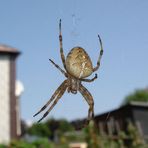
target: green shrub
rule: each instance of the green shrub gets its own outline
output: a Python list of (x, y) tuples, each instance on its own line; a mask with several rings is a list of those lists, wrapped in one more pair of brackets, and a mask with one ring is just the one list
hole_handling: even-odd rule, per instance
[(0, 148), (6, 148), (7, 146), (3, 144), (0, 144)]

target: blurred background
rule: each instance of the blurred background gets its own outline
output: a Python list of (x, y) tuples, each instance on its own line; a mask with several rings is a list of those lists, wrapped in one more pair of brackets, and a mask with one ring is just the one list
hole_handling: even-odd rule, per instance
[[(42, 116), (32, 117), (44, 104), (51, 96), (58, 87), (66, 78), (49, 62), (49, 58), (53, 59), (57, 64), (63, 67), (60, 56), (59, 39), (59, 20), (62, 19), (62, 29), (64, 53), (65, 57), (71, 49), (76, 46), (80, 46), (84, 48), (90, 56), (93, 64), (95, 67), (99, 54), (100, 47), (97, 35), (100, 34), (103, 44), (104, 50), (104, 54), (101, 61), (100, 69), (97, 71), (98, 79), (92, 83), (84, 83), (84, 85), (91, 93), (94, 99), (95, 118), (98, 126), (95, 128), (93, 122), (84, 132), (86, 137), (80, 141), (90, 147), (97, 147), (97, 145), (90, 146), (86, 135), (91, 136), (88, 131), (94, 128), (103, 129), (108, 132), (104, 135), (119, 135), (120, 131), (127, 129), (131, 123), (133, 128), (138, 128), (140, 139), (146, 143), (148, 134), (148, 128), (146, 128), (148, 107), (147, 103), (148, 99), (148, 71), (147, 67), (148, 59), (147, 57), (148, 53), (148, 22), (147, 18), (148, 10), (148, 3), (146, 0), (142, 1), (136, 0), (115, 1), (99, 0), (90, 1), (66, 0), (61, 1), (59, 0), (50, 1), (46, 0), (42, 1), (29, 0), (21, 1), (17, 0), (9, 1), (0, 1), (0, 79), (0, 117), (3, 121), (0, 121), (0, 143), (8, 144), (13, 139), (33, 135), (38, 137), (30, 137), (26, 140), (31, 139), (30, 143), (40, 137), (45, 137), (49, 140), (59, 144), (62, 140), (59, 140), (60, 135), (72, 135), (68, 131), (72, 131), (78, 139), (77, 135), (81, 135), (83, 130), (84, 121), (87, 116), (88, 106), (84, 99), (79, 93), (76, 95), (65, 93), (61, 99), (47, 117), (41, 124), (36, 124), (36, 121)], [(64, 129), (58, 136), (58, 131), (52, 129), (59, 129), (64, 121), (68, 128)], [(33, 132), (31, 128), (35, 126), (35, 131), (40, 128), (44, 130), (38, 134)], [(51, 128), (51, 123), (55, 125), (58, 121), (56, 128)], [(74, 141), (75, 142), (80, 140), (71, 140), (68, 144)], [(45, 123), (47, 127), (40, 127)], [(48, 133), (45, 133), (48, 126)], [(115, 130), (111, 131), (114, 126)], [(58, 147), (53, 145), (50, 147)]]

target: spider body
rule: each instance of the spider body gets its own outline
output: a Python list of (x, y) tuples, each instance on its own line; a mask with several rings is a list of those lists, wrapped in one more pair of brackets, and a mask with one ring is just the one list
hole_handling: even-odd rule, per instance
[(75, 47), (72, 49), (71, 50), (67, 56), (66, 61), (66, 68), (68, 73), (77, 78), (78, 78), (78, 79), (87, 77), (92, 74), (93, 70), (92, 62), (91, 61), (89, 56), (83, 48), (79, 47)]
[(67, 80), (68, 80), (67, 85), (68, 83), (68, 89), (67, 87), (68, 94), (70, 92), (74, 94), (76, 94), (78, 90), (81, 83), (82, 82), (74, 77), (69, 76)]
[(88, 104), (89, 105), (88, 116), (88, 121), (90, 121), (94, 116), (94, 103), (93, 98), (90, 92), (83, 86), (81, 82), (91, 82), (98, 78), (97, 77), (97, 73), (93, 78), (89, 79), (87, 79), (85, 78), (91, 75), (91, 74), (99, 69), (100, 65), (101, 58), (103, 54), (103, 48), (101, 39), (99, 35), (98, 35), (101, 48), (97, 64), (94, 68), (91, 61), (91, 60), (89, 56), (84, 49), (78, 46), (71, 49), (71, 50), (68, 54), (66, 60), (63, 51), (62, 37), (61, 28), (61, 21), (60, 19), (59, 28), (59, 32), (60, 52), (63, 65), (65, 69), (65, 71), (56, 64), (50, 59), (49, 59), (52, 64), (61, 71), (62, 75), (63, 73), (67, 79), (64, 81), (62, 83), (57, 89), (51, 97), (47, 102), (34, 116), (34, 117), (43, 111), (51, 104), (51, 105), (49, 108), (38, 121), (39, 122), (47, 116), (48, 114), (53, 108), (62, 96), (66, 90), (70, 93), (76, 94), (79, 91), (82, 95)]

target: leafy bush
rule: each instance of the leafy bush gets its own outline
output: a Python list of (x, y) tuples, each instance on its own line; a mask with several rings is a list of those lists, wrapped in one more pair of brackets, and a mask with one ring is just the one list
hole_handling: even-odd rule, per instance
[[(54, 148), (53, 143), (49, 142), (49, 140), (45, 138), (44, 138), (37, 140), (31, 143), (29, 143), (23, 140), (14, 140), (10, 143), (9, 147), (12, 148), (53, 148), (53, 146)], [(1, 148), (7, 148), (5, 147), (0, 147)]]
[(13, 140), (12, 142), (11, 140), (10, 147), (13, 148), (36, 148), (32, 146), (34, 145), (30, 145), (32, 144), (26, 142), (22, 140)]
[(49, 139), (44, 139), (46, 138), (42, 139), (36, 141), (31, 144), (34, 146), (36, 147), (34, 148), (53, 148), (52, 142), (51, 144), (48, 140)]
[(6, 148), (6, 146), (2, 144), (0, 144), (0, 148)]

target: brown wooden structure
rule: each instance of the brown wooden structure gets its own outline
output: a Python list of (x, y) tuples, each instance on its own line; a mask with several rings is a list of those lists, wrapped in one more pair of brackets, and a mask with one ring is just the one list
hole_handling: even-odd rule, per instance
[[(128, 104), (120, 107), (117, 109), (98, 115), (96, 115), (94, 119), (99, 131), (101, 135), (106, 135), (111, 136), (111, 137), (116, 139), (118, 134), (122, 131), (126, 132), (127, 130), (128, 124), (131, 123), (137, 128), (140, 135), (144, 140), (144, 141), (148, 141), (148, 103), (142, 102), (132, 102)], [(77, 130), (81, 129), (84, 125), (85, 121), (85, 119), (81, 120), (76, 120), (71, 123), (74, 125)]]

